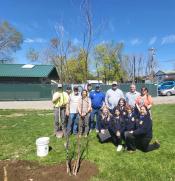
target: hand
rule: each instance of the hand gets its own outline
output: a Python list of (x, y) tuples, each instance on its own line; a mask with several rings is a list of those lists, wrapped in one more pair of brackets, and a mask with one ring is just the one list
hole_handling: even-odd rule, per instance
[(104, 128), (103, 130), (102, 128), (101, 133), (104, 134), (105, 132)]
[(81, 115), (82, 117), (86, 116), (86, 113), (82, 113)]
[(66, 116), (69, 116), (69, 111), (66, 111)]
[(118, 130), (116, 133), (117, 138), (118, 137), (120, 137), (120, 132)]

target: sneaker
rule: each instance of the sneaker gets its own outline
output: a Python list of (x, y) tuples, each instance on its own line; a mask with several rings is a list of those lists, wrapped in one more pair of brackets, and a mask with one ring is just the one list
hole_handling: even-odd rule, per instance
[(157, 148), (161, 147), (160, 146), (160, 144), (158, 140), (154, 140), (156, 141), (153, 143), (156, 147)]
[(123, 148), (122, 145), (118, 145), (116, 149), (117, 152), (120, 152), (122, 149)]
[(62, 138), (63, 136), (63, 132), (62, 131), (58, 131), (56, 134), (57, 139), (58, 138)]

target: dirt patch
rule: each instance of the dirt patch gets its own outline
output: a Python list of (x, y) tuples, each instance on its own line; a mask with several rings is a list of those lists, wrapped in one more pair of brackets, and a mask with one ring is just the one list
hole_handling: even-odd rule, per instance
[(69, 176), (66, 172), (66, 165), (64, 164), (46, 166), (42, 166), (32, 162), (26, 161), (14, 160), (16, 161), (9, 160), (11, 161), (0, 161), (0, 180), (4, 181), (4, 175), (6, 175), (8, 180), (9, 181), (79, 181), (81, 180), (86, 181), (90, 180), (91, 177), (96, 175), (98, 174), (98, 170), (95, 164), (92, 163), (88, 161), (82, 161), (81, 166), (77, 176)]

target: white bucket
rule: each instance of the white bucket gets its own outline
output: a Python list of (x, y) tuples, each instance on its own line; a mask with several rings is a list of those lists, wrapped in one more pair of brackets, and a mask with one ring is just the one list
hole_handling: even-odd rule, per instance
[(48, 155), (49, 148), (48, 143), (49, 145), (49, 137), (41, 137), (36, 140), (37, 152), (37, 156), (42, 157), (43, 157)]

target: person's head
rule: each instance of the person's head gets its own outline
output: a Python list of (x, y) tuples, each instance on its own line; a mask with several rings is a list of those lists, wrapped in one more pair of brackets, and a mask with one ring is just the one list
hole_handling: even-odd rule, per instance
[(102, 113), (105, 115), (109, 114), (109, 110), (108, 110), (107, 106), (104, 106), (102, 109)]
[(148, 108), (147, 110), (146, 105), (145, 107), (144, 105), (140, 107), (140, 115), (143, 115), (141, 116), (146, 115), (148, 114)]
[(142, 87), (141, 90), (141, 94), (142, 96), (147, 95), (148, 95), (148, 91), (147, 87)]
[(125, 106), (126, 106), (126, 102), (124, 98), (120, 98), (118, 102), (118, 106), (122, 106), (120, 107)]
[(81, 94), (82, 95), (82, 99), (83, 98), (87, 97), (88, 93), (87, 90), (84, 89)]
[(118, 106), (114, 108), (114, 115), (116, 116), (120, 116), (120, 110)]
[(89, 83), (87, 85), (87, 90), (89, 93), (92, 89), (92, 85), (93, 84)]
[(73, 89), (75, 95), (78, 95), (78, 87), (76, 85)]
[(115, 81), (113, 81), (112, 84), (112, 90), (116, 90), (118, 87), (118, 83)]
[(135, 84), (131, 84), (130, 87), (130, 92), (133, 93), (136, 91), (136, 87)]
[(57, 89), (57, 91), (61, 92), (62, 90), (62, 84), (58, 84)]
[(95, 87), (95, 91), (98, 92), (100, 92), (100, 85), (98, 83)]
[(70, 86), (67, 86), (66, 91), (68, 94), (68, 95), (72, 93), (71, 92), (72, 90)]

